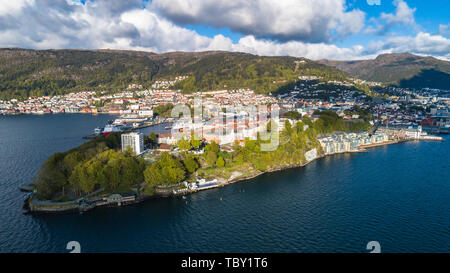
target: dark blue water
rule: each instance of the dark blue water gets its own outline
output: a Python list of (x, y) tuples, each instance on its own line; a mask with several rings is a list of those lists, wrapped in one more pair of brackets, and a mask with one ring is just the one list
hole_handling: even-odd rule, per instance
[(90, 134), (94, 127), (102, 125), (112, 117), (81, 115), (50, 115), (46, 116), (30, 116), (0, 117), (0, 252), (68, 252), (65, 248), (68, 241), (79, 241), (83, 252), (366, 252), (366, 244), (370, 241), (380, 241), (382, 252), (450, 252), (450, 138), (445, 142), (412, 142), (370, 149), (368, 153), (338, 155), (318, 160), (305, 167), (264, 175), (252, 180), (238, 183), (222, 188), (198, 193), (187, 197), (152, 200), (145, 203), (127, 207), (94, 210), (84, 214), (33, 216), (22, 215), (22, 193), (17, 190), (18, 186), (28, 183), (45, 159), (54, 152), (67, 150), (82, 143), (81, 135)]

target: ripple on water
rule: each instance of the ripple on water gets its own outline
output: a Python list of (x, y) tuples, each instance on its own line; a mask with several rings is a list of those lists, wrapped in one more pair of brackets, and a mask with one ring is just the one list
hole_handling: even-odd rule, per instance
[(82, 143), (81, 135), (90, 133), (93, 128), (105, 124), (111, 117), (76, 115), (0, 117), (0, 175), (0, 207), (0, 252), (66, 252), (65, 247), (68, 241), (75, 240), (79, 241), (84, 252), (332, 252), (366, 252), (367, 241), (378, 240), (384, 252), (448, 252), (450, 248), (450, 201), (450, 165), (447, 159), (449, 152), (449, 136), (446, 142), (422, 142), (393, 145), (371, 149), (366, 153), (333, 156), (318, 160), (304, 167), (263, 175), (251, 180), (233, 184), (223, 188), (206, 191), (182, 198), (171, 198), (154, 200), (134, 206), (108, 209), (99, 209), (83, 214), (35, 216), (22, 216), (22, 195), (16, 188), (30, 181), (45, 159), (54, 152), (67, 150)]

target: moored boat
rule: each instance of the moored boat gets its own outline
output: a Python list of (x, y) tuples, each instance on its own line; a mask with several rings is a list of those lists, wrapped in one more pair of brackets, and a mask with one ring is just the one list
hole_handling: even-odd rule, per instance
[(103, 134), (105, 137), (111, 133), (114, 132), (119, 132), (126, 131), (128, 129), (127, 127), (123, 125), (118, 125), (108, 124), (104, 127), (103, 132)]

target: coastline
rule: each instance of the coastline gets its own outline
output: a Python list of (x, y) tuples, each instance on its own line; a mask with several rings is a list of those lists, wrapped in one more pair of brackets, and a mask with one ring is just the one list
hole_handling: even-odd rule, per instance
[[(368, 152), (366, 148), (372, 148), (412, 141), (425, 141), (430, 139), (410, 139), (408, 140), (392, 140), (374, 144), (362, 145), (358, 147), (358, 150), (352, 151), (339, 152), (330, 154), (325, 154), (322, 152), (311, 160), (297, 164), (291, 164), (280, 166), (263, 171), (253, 170), (250, 174), (244, 175), (240, 175), (234, 178), (229, 179), (223, 182), (209, 188), (193, 190), (187, 190), (177, 193), (164, 194), (144, 195), (139, 196), (134, 200), (126, 202), (106, 203), (108, 204), (92, 205), (80, 204), (78, 201), (84, 198), (67, 202), (58, 203), (45, 201), (41, 203), (48, 203), (48, 205), (33, 204), (34, 195), (32, 192), (25, 201), (24, 207), (28, 211), (25, 213), (40, 214), (53, 214), (77, 212), (82, 213), (100, 207), (107, 207), (128, 206), (144, 202), (152, 199), (172, 197), (194, 194), (199, 191), (222, 187), (239, 182), (253, 179), (267, 173), (271, 173), (291, 169), (303, 167), (318, 159), (338, 154), (353, 153)], [(29, 190), (31, 187), (21, 187), (19, 188), (24, 191)], [(443, 138), (438, 141), (445, 141)], [(94, 193), (90, 193), (87, 197)]]
[[(181, 193), (163, 194), (159, 194), (139, 196), (135, 201), (116, 204), (100, 205), (88, 207), (84, 207), (78, 204), (76, 200), (63, 203), (52, 203), (48, 205), (39, 205), (33, 203), (33, 194), (25, 200), (25, 205), (23, 206), (29, 208), (27, 213), (36, 214), (54, 214), (80, 212), (81, 213), (92, 209), (104, 207), (108, 207), (127, 206), (140, 203), (154, 199), (181, 196), (193, 194), (202, 190), (196, 190), (194, 191), (186, 191)], [(334, 155), (334, 154), (327, 155), (321, 154), (309, 161), (302, 163), (285, 165), (263, 171), (254, 170), (254, 172), (249, 175), (243, 175), (230, 179), (223, 183), (217, 184), (217, 186), (206, 189), (205, 190), (222, 187), (239, 182), (250, 180), (267, 173), (271, 173), (291, 169), (303, 167), (318, 159)], [(352, 152), (340, 152), (343, 153), (353, 153), (366, 152), (364, 149)], [(385, 146), (389, 144), (381, 144)]]

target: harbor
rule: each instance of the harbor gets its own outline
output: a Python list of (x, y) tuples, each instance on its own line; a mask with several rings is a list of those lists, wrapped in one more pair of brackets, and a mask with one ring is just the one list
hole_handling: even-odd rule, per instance
[(143, 129), (163, 124), (169, 124), (163, 129), (167, 130), (171, 128), (170, 125), (173, 119), (169, 118), (160, 118), (158, 117), (154, 118), (150, 117), (131, 117), (127, 115), (123, 115), (118, 118), (114, 120), (110, 120), (104, 127), (98, 127), (93, 130), (94, 131), (91, 135), (87, 135), (82, 137), (84, 139), (93, 139), (99, 136), (107, 136), (109, 133), (114, 132), (137, 131)]
[[(231, 183), (256, 177), (262, 174), (282, 170), (304, 166), (309, 163), (317, 159), (325, 156), (346, 153), (351, 153), (366, 152), (368, 147), (369, 148), (411, 141), (443, 141), (443, 137), (431, 135), (423, 131), (421, 125), (417, 129), (409, 128), (399, 128), (377, 127), (369, 132), (349, 133), (344, 133), (338, 132), (318, 137), (320, 149), (313, 148), (305, 153), (305, 162), (294, 165), (283, 165), (263, 171), (254, 170), (250, 173), (233, 172), (229, 177), (225, 179), (218, 177), (210, 179), (206, 179), (202, 177), (196, 177), (195, 181), (184, 181), (176, 184), (168, 185), (157, 185), (154, 195), (148, 195), (142, 192), (137, 187), (134, 191), (127, 194), (111, 194), (105, 193), (98, 195), (104, 190), (100, 190), (73, 201), (62, 202), (40, 201), (35, 198), (33, 187), (29, 186), (19, 187), (21, 191), (29, 192), (28, 205), (30, 212), (46, 212), (44, 213), (77, 211), (85, 212), (97, 207), (106, 206), (121, 206), (132, 204), (139, 203), (149, 198), (167, 197), (192, 194), (201, 191), (221, 187)], [(109, 121), (107, 125), (125, 131), (127, 127), (126, 118), (122, 117), (113, 121)], [(167, 122), (167, 119), (155, 119), (150, 126), (159, 125)], [(97, 136), (107, 136), (111, 131), (106, 131), (106, 126), (102, 133), (97, 127), (98, 132)], [(151, 150), (145, 150), (142, 146), (137, 153), (140, 157), (146, 154)], [(132, 138), (137, 137), (142, 139), (142, 134), (135, 135), (127, 134)], [(165, 130), (171, 126), (165, 126)]]
[[(359, 241), (348, 241), (354, 236), (369, 233), (386, 242), (385, 250), (403, 251), (394, 244), (400, 240), (407, 242), (411, 237), (405, 238), (392, 227), (393, 222), (403, 221), (405, 215), (419, 220), (411, 227), (411, 221), (405, 221), (405, 232), (419, 232), (420, 250), (444, 248), (437, 239), (447, 235), (446, 215), (431, 213), (424, 218), (422, 211), (429, 211), (430, 206), (437, 212), (441, 212), (448, 195), (448, 182), (439, 175), (448, 165), (438, 156), (448, 151), (448, 141), (431, 142), (425, 141), (407, 141), (372, 149), (364, 153), (345, 153), (319, 158), (302, 167), (298, 166), (271, 173), (237, 174), (225, 186), (167, 198), (152, 197), (132, 203), (99, 206), (81, 213), (78, 208), (70, 212), (35, 212), (39, 217), (24, 216), (22, 207), (27, 194), (18, 190), (19, 185), (28, 183), (45, 158), (55, 151), (63, 151), (81, 144), (80, 131), (88, 132), (93, 128), (114, 118), (103, 115), (59, 115), (25, 116), (16, 117), (29, 123), (4, 121), (12, 130), (2, 132), (2, 139), (14, 141), (1, 147), (3, 157), (14, 160), (4, 160), (0, 167), (5, 175), (3, 182), (10, 186), (1, 196), (4, 206), (1, 223), (2, 229), (11, 231), (0, 236), (8, 248), (21, 252), (65, 252), (66, 234), (72, 234), (84, 243), (85, 251), (99, 252), (111, 250), (111, 240), (116, 240), (117, 251), (171, 251), (200, 250), (196, 245), (188, 244), (192, 240), (203, 240), (213, 246), (219, 242), (225, 251), (234, 251), (230, 244), (243, 245), (244, 250), (286, 250), (297, 251), (303, 247), (311, 251), (328, 251), (347, 242), (345, 250), (354, 251), (360, 249)], [(331, 233), (318, 237), (320, 245), (312, 244), (303, 236), (315, 236), (321, 227), (310, 215), (321, 215), (336, 227)], [(250, 227), (240, 224), (249, 221), (268, 230), (253, 240), (236, 238), (235, 235)], [(184, 235), (178, 244), (168, 240), (161, 240), (161, 230), (165, 230), (170, 237), (179, 234), (181, 226)], [(30, 138), (19, 139), (13, 137), (14, 128), (19, 125), (24, 127)], [(226, 236), (226, 240), (220, 236), (206, 237), (200, 235), (206, 231), (220, 230)], [(263, 242), (268, 240), (278, 240), (283, 244), (278, 248), (269, 248)], [(29, 157), (23, 158), (16, 152), (21, 150), (18, 145), (25, 146), (30, 153)], [(132, 229), (117, 240), (117, 232), (125, 225)], [(23, 162), (31, 159), (29, 172), (22, 168)], [(396, 240), (391, 244), (386, 232), (396, 235)], [(101, 237), (91, 230), (92, 225), (102, 232)], [(205, 251), (216, 251), (216, 247), (201, 247)], [(279, 232), (279, 226), (289, 232), (289, 236)], [(413, 188), (420, 188), (422, 193), (418, 196)], [(436, 224), (431, 227), (420, 224), (424, 222)], [(52, 244), (47, 244), (49, 235), (53, 237)], [(355, 210), (355, 204), (362, 205), (361, 209)], [(373, 225), (373, 219), (380, 219), (378, 223)], [(335, 238), (332, 242), (324, 238)], [(352, 229), (356, 225), (362, 229)], [(293, 235), (300, 239), (292, 240)], [(386, 227), (380, 232), (380, 226)], [(424, 168), (430, 172), (423, 173)], [(280, 215), (288, 221), (281, 220)], [(409, 170), (400, 174), (401, 170)], [(338, 203), (340, 210), (336, 211)]]
[[(203, 178), (198, 178), (193, 182), (185, 181), (174, 185), (157, 187), (155, 195), (147, 195), (138, 191), (134, 193), (124, 194), (99, 194), (104, 190), (99, 190), (77, 200), (68, 202), (60, 202), (38, 201), (34, 195), (32, 186), (20, 186), (19, 190), (28, 192), (24, 207), (32, 213), (45, 213), (86, 212), (98, 207), (110, 207), (123, 206), (140, 203), (149, 199), (169, 197), (183, 196), (196, 193), (202, 191), (221, 187), (241, 181), (255, 178), (265, 173), (270, 173), (294, 168), (303, 167), (312, 162), (320, 158), (328, 156), (346, 153), (352, 153), (367, 152), (366, 148), (370, 148), (412, 141), (421, 141), (425, 140), (438, 141), (444, 141), (443, 137), (430, 136), (426, 135), (418, 139), (410, 138), (394, 139), (388, 140), (386, 135), (379, 134), (378, 136), (366, 138), (364, 134), (336, 134), (319, 140), (323, 146), (323, 153), (319, 154), (316, 149), (314, 149), (306, 153), (307, 161), (303, 164), (282, 166), (262, 172), (256, 171), (250, 174), (245, 174), (238, 172), (233, 173), (228, 180), (218, 179), (217, 178), (208, 180)], [(355, 139), (355, 136), (366, 140), (365, 144), (357, 144), (362, 142)], [(374, 139), (375, 141), (371, 143), (369, 139)], [(351, 147), (356, 143), (356, 148)]]
[[(79, 258), (97, 253), (113, 256), (144, 260), (146, 266), (170, 272), (234, 271), (251, 272), (277, 271), (278, 267), (306, 268), (300, 256), (317, 266), (306, 254), (383, 253), (450, 253), (450, 20), (447, 1), (379, 0), (183, 1), (173, 0), (0, 0), (0, 254), (37, 254), (38, 262), (27, 261), (34, 269), (45, 262), (45, 253), (63, 253), (78, 260), (73, 265), (87, 268)], [(96, 256), (95, 261), (104, 271), (112, 261), (101, 262)]]

